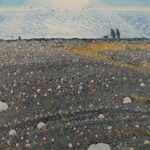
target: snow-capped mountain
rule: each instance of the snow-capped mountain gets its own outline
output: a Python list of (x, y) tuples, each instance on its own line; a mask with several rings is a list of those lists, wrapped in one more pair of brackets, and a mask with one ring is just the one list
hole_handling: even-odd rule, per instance
[(0, 11), (0, 39), (15, 39), (20, 36), (23, 38), (100, 38), (104, 36), (109, 34), (111, 28), (115, 28), (113, 29), (119, 28), (121, 32), (121, 36), (125, 38), (132, 38), (139, 37), (139, 38), (143, 37), (150, 38), (150, 13), (126, 12), (107, 12), (90, 10), (80, 11), (65, 11), (45, 9), (46, 10), (24, 10)]

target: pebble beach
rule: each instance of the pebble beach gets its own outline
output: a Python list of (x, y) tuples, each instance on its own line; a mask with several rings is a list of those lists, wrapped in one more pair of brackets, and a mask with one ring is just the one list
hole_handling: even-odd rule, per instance
[(3, 150), (76, 150), (91, 150), (90, 145), (98, 146), (98, 143), (104, 143), (112, 150), (150, 150), (150, 57), (150, 40), (143, 40), (129, 39), (118, 41), (74, 39), (67, 40), (63, 39), (35, 39), (29, 40), (0, 41), (0, 149)]

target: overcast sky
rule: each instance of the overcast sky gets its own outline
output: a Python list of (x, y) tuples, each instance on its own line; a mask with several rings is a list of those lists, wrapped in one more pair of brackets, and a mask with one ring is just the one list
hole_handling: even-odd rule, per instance
[(30, 7), (28, 6), (37, 7), (48, 7), (52, 8), (69, 9), (79, 9), (85, 7), (90, 7), (98, 9), (116, 9), (114, 8), (121, 9), (126, 9), (130, 8), (141, 9), (139, 8), (146, 9), (150, 9), (150, 0), (0, 0), (0, 6), (3, 7), (19, 7), (17, 8), (26, 7)]

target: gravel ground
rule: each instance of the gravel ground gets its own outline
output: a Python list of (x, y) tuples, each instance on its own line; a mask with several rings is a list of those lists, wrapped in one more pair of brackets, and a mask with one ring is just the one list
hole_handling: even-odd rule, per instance
[[(149, 105), (150, 91), (150, 76), (148, 73), (130, 68), (120, 66), (113, 63), (106, 63), (104, 60), (92, 58), (71, 53), (62, 53), (61, 48), (65, 45), (72, 44), (74, 41), (78, 43), (86, 41), (71, 40), (32, 40), (30, 41), (0, 41), (0, 101), (4, 102), (8, 104), (8, 109), (0, 113), (0, 149), (5, 150), (20, 150), (24, 149), (39, 150), (87, 150), (91, 144), (101, 143), (105, 143), (109, 144), (112, 150), (150, 150), (150, 109)], [(137, 56), (139, 60), (149, 60), (150, 50), (146, 49), (147, 55), (141, 53)], [(128, 57), (132, 59), (133, 52), (127, 52), (127, 56), (123, 58), (126, 62)], [(131, 102), (125, 104), (123, 98), (131, 98)], [(42, 128), (38, 130), (37, 126), (40, 122), (44, 123)], [(13, 129), (16, 133), (9, 134)], [(136, 99), (131, 95), (138, 95)], [(124, 57), (119, 52), (118, 56)], [(140, 101), (146, 99), (146, 102)], [(117, 55), (115, 51), (113, 55)]]

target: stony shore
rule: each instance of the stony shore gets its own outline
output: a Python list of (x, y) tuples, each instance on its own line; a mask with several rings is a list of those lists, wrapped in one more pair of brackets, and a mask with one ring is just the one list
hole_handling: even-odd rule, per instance
[(69, 40), (60, 39), (46, 40), (39, 40), (4, 41), (0, 41), (0, 101), (8, 105), (8, 109), (0, 112), (0, 149), (5, 150), (22, 150), (27, 149), (34, 150), (87, 150), (91, 144), (101, 143), (105, 143), (109, 144), (112, 150), (149, 150), (150, 144), (150, 53), (150, 40), (130, 40), (114, 41), (92, 40), (79, 40), (75, 39)]

